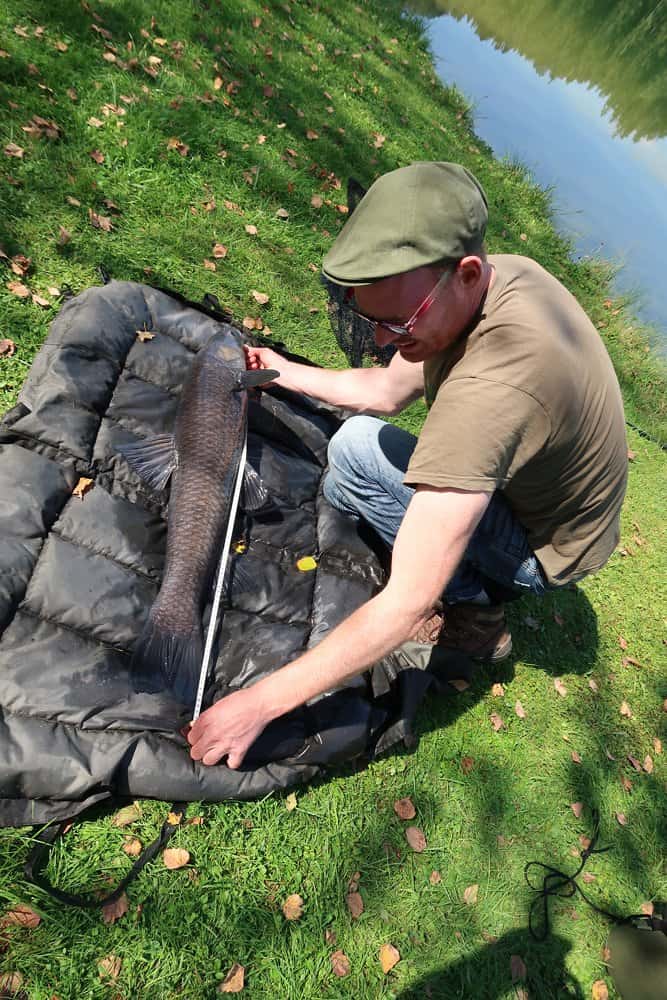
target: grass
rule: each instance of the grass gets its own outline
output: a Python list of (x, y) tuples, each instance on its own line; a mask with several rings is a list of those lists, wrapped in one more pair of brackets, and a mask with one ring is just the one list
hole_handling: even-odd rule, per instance
[[(573, 871), (581, 836), (591, 836), (593, 808), (601, 815), (602, 840), (614, 849), (588, 862), (597, 880), (586, 887), (600, 904), (625, 913), (667, 895), (663, 863), (667, 825), (664, 760), (652, 745), (663, 729), (664, 670), (664, 454), (655, 444), (630, 431), (633, 452), (621, 547), (603, 572), (575, 588), (510, 609), (517, 656), (500, 674), (482, 670), (469, 690), (458, 696), (431, 700), (421, 715), (419, 750), (343, 771), (300, 792), (293, 811), (279, 794), (257, 803), (190, 806), (205, 822), (179, 828), (174, 843), (191, 851), (191, 865), (174, 873), (155, 862), (130, 889), (131, 910), (113, 926), (103, 925), (99, 914), (65, 909), (25, 884), (21, 872), (32, 831), (0, 830), (0, 913), (18, 901), (29, 903), (43, 916), (39, 927), (0, 931), (0, 972), (20, 972), (29, 1000), (78, 997), (209, 998), (235, 960), (246, 966), (245, 996), (263, 998), (515, 997), (509, 959), (522, 956), (530, 997), (590, 996), (594, 980), (611, 981), (601, 956), (608, 925), (576, 899), (553, 904), (553, 936), (538, 946), (526, 931), (530, 894), (522, 869), (533, 858)], [(368, 183), (379, 173), (418, 158), (452, 158), (475, 170), (490, 196), (490, 251), (529, 253), (545, 265), (577, 295), (604, 337), (622, 383), (629, 420), (665, 441), (665, 374), (624, 304), (609, 294), (609, 270), (599, 262), (575, 262), (551, 222), (549, 199), (519, 166), (497, 162), (470, 129), (463, 96), (439, 86), (419, 28), (393, 3), (256, 4), (248, 2), (109, 2), (93, 6), (10, 0), (0, 13), (0, 147), (12, 142), (24, 149), (23, 158), (0, 156), (0, 243), (7, 254), (32, 258), (25, 278), (7, 273), (0, 289), (2, 334), (16, 342), (16, 354), (0, 358), (0, 407), (11, 406), (58, 305), (49, 288), (81, 289), (99, 281), (99, 264), (115, 277), (163, 284), (196, 299), (211, 291), (239, 319), (260, 317), (275, 339), (327, 366), (345, 364), (331, 334), (317, 268), (342, 223), (346, 176)], [(121, 832), (104, 816), (74, 828), (54, 854), (48, 874), (67, 890), (99, 888), (129, 869)], [(429, 846), (421, 855), (411, 852), (392, 802), (411, 795)], [(164, 820), (165, 804), (148, 802), (129, 832), (149, 843)], [(348, 881), (358, 870), (365, 911), (353, 922), (344, 904)], [(59, 139), (31, 136), (21, 129), (35, 114), (57, 123)], [(294, 891), (305, 899), (304, 916), (286, 923), (280, 905)], [(402, 961), (383, 976), (377, 951), (387, 941), (398, 947)], [(111, 954), (123, 960), (115, 982), (101, 977), (97, 961)], [(329, 955), (338, 947), (350, 959), (350, 976), (336, 979)], [(43, 307), (5, 287), (14, 278), (53, 304)], [(635, 773), (626, 755), (653, 758), (653, 773)], [(113, 220), (111, 232), (92, 227), (88, 209)], [(401, 422), (418, 429), (424, 409), (415, 405)], [(478, 903), (465, 905), (464, 889), (478, 884)], [(506, 724), (497, 734), (488, 719), (495, 710)], [(261, 308), (252, 297), (253, 288), (271, 296)], [(216, 241), (228, 247), (226, 258), (211, 255)], [(184, 156), (168, 144), (172, 137), (189, 148)], [(490, 693), (494, 680), (505, 684), (504, 697)], [(585, 804), (580, 820), (569, 808), (574, 801)], [(568, 689), (564, 698), (553, 687), (558, 676)], [(513, 711), (518, 698), (527, 712), (523, 721)], [(625, 699), (633, 716), (619, 714)]]

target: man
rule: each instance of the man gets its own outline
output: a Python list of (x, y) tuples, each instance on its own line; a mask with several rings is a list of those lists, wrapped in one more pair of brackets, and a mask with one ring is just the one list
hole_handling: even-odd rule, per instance
[(572, 295), (538, 264), (522, 256), (485, 256), (483, 241), (487, 219), (487, 197), (472, 174), (454, 163), (417, 163), (381, 176), (360, 202), (323, 262), (328, 279), (351, 290), (351, 306), (373, 326), (378, 346), (395, 344), (397, 351), (388, 367), (331, 371), (293, 364), (266, 349), (247, 349), (247, 367), (280, 369), (280, 384), (362, 414), (394, 415), (423, 393), (430, 411), (418, 439), (372, 415), (351, 417), (331, 441), (325, 493), (333, 506), (369, 521), (393, 549), (391, 575), (384, 589), (337, 627), (319, 645), (246, 690), (235, 692), (208, 709), (188, 732), (192, 758), (211, 765), (227, 754), (227, 765), (238, 768), (246, 751), (269, 721), (358, 674), (411, 637), (429, 638), (493, 662), (508, 656), (512, 647), (502, 608), (503, 600), (572, 582), (602, 567), (619, 541), (619, 511), (625, 491), (627, 458), (622, 402), (615, 374), (598, 334)]

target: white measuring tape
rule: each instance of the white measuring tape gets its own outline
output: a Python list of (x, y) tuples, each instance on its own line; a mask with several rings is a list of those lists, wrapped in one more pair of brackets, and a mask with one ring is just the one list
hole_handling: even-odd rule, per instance
[(204, 651), (192, 721), (195, 722), (200, 716), (206, 680), (208, 672), (211, 653), (217, 622), (227, 562), (245, 468), (247, 448), (247, 431), (246, 433), (239, 463), (234, 491), (230, 508), (226, 534), (219, 566)]

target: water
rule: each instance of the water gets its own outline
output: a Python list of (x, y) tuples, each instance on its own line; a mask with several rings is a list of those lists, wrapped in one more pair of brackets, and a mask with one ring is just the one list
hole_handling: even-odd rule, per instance
[(637, 292), (636, 313), (657, 328), (659, 352), (667, 354), (667, 281), (664, 274), (667, 221), (667, 0), (645, 3), (640, 0), (486, 0), (416, 2), (417, 12), (433, 14), (436, 8), (447, 13), (425, 21), (438, 72), (444, 82), (455, 85), (473, 103), (475, 130), (498, 154), (526, 164), (539, 184), (553, 188), (557, 225), (572, 238), (578, 254), (597, 254), (622, 265), (616, 280), (619, 291)]

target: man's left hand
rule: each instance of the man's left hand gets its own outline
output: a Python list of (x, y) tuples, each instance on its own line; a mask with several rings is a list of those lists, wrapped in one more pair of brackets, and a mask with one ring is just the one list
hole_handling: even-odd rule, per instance
[(227, 766), (233, 769), (240, 766), (248, 749), (263, 730), (270, 720), (264, 717), (253, 688), (237, 691), (221, 699), (203, 713), (187, 732), (187, 739), (191, 747), (190, 755), (193, 760), (201, 760), (204, 765), (211, 765), (216, 763), (227, 754)]

